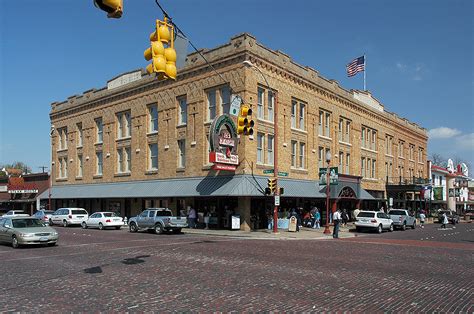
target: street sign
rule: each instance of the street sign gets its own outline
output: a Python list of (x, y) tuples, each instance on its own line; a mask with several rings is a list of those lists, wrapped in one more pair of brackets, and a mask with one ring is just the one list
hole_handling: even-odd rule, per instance
[(275, 195), (275, 206), (280, 206), (280, 196), (279, 195)]
[[(337, 185), (338, 183), (338, 167), (331, 167), (330, 170), (330, 184), (333, 185)], [(327, 175), (327, 168), (319, 168), (319, 175), (320, 179), (319, 184), (322, 185), (326, 185)]]
[(231, 115), (238, 116), (240, 110), (241, 102), (242, 104), (242, 99), (237, 95), (232, 95), (231, 97), (230, 112), (229, 112)]
[(267, 174), (274, 173), (274, 169), (264, 169), (263, 172), (263, 174)]
[(279, 170), (278, 175), (278, 176), (287, 177), (288, 175), (288, 173), (286, 172), (280, 172)]

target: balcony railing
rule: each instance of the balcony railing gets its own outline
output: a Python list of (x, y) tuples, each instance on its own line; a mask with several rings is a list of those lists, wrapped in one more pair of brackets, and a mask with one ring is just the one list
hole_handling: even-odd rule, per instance
[(417, 177), (388, 177), (387, 175), (386, 180), (387, 184), (392, 185), (425, 185), (430, 183), (430, 179)]

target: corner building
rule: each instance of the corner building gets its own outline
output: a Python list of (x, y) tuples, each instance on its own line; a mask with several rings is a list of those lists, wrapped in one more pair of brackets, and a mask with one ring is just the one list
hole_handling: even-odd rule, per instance
[[(140, 70), (123, 74), (109, 81), (106, 88), (87, 90), (83, 94), (69, 97), (66, 101), (53, 103), (50, 118), (55, 130), (52, 134), (52, 169), (53, 187), (51, 193), (53, 209), (66, 206), (83, 207), (89, 211), (114, 210), (129, 218), (147, 207), (169, 207), (178, 215), (190, 205), (200, 212), (211, 211), (211, 228), (228, 228), (231, 213), (240, 213), (242, 230), (265, 228), (267, 224), (266, 212), (274, 207), (274, 198), (263, 194), (274, 165), (275, 125), (278, 129), (278, 185), (284, 189), (279, 210), (285, 211), (295, 207), (307, 209), (314, 205), (321, 209), (325, 221), (326, 187), (319, 184), (319, 168), (326, 168), (326, 151), (332, 154), (331, 167), (338, 167), (339, 181), (330, 187), (330, 206), (333, 211), (337, 208), (356, 209), (374, 209), (387, 205), (386, 185), (405, 177), (426, 178), (427, 133), (425, 129), (388, 111), (368, 92), (342, 89), (336, 81), (325, 79), (314, 69), (296, 64), (285, 54), (262, 46), (249, 33), (233, 37), (227, 44), (202, 52), (214, 70), (196, 52), (188, 55), (185, 66), (179, 70), (177, 80), (160, 81)], [(246, 136), (239, 137), (237, 149), (239, 162), (235, 171), (214, 170), (209, 160), (209, 134), (212, 121), (222, 114), (229, 113), (234, 95), (239, 95), (253, 110), (254, 129), (253, 140)], [(252, 62), (262, 73), (242, 63), (246, 60)], [(47, 191), (40, 197), (49, 198)]]

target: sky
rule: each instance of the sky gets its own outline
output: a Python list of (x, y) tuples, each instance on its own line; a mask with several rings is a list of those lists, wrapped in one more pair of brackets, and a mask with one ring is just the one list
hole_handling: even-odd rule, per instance
[[(395, 1), (361, 0), (312, 1), (308, 0), (232, 0), (160, 0), (159, 2), (189, 39), (197, 48), (212, 48), (229, 42), (231, 37), (246, 32), (256, 37), (259, 42), (271, 49), (284, 51), (298, 64), (315, 68), (324, 78), (336, 80), (345, 89), (363, 89), (363, 73), (348, 79), (344, 66), (355, 58), (365, 54), (367, 59), (366, 75), (368, 91), (389, 110), (427, 129), (429, 133), (428, 154), (436, 153), (448, 158), (465, 160), (474, 169), (474, 67), (474, 0), (399, 0)], [(155, 20), (164, 17), (154, 0), (124, 0), (124, 13), (121, 19), (107, 19), (105, 12), (94, 7), (92, 0), (0, 0), (0, 165), (17, 161), (25, 162), (35, 172), (50, 164), (49, 136), (51, 103), (65, 100), (70, 96), (82, 93), (87, 90), (106, 86), (107, 81), (122, 73), (146, 67), (143, 52), (149, 45), (149, 34), (153, 31)]]

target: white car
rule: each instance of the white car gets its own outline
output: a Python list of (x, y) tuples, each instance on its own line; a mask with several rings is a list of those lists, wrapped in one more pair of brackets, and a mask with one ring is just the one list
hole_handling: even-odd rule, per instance
[(14, 217), (29, 217), (30, 215), (21, 210), (11, 210), (6, 213), (6, 214), (2, 216), (3, 218)]
[(90, 215), (87, 220), (83, 220), (81, 224), (82, 228), (86, 229), (87, 228), (98, 228), (102, 230), (106, 228), (114, 228), (118, 230), (123, 226), (123, 218), (119, 216), (112, 212), (97, 212)]
[(55, 224), (64, 226), (65, 227), (76, 224), (76, 225), (80, 225), (80, 224), (89, 217), (88, 213), (85, 209), (81, 208), (60, 208), (55, 211), (51, 216), (50, 214), (49, 223), (51, 226)]
[(363, 229), (371, 229), (375, 230), (379, 233), (381, 233), (385, 230), (393, 231), (393, 222), (391, 218), (387, 214), (383, 212), (365, 211), (360, 211), (357, 217), (355, 224), (357, 232)]

